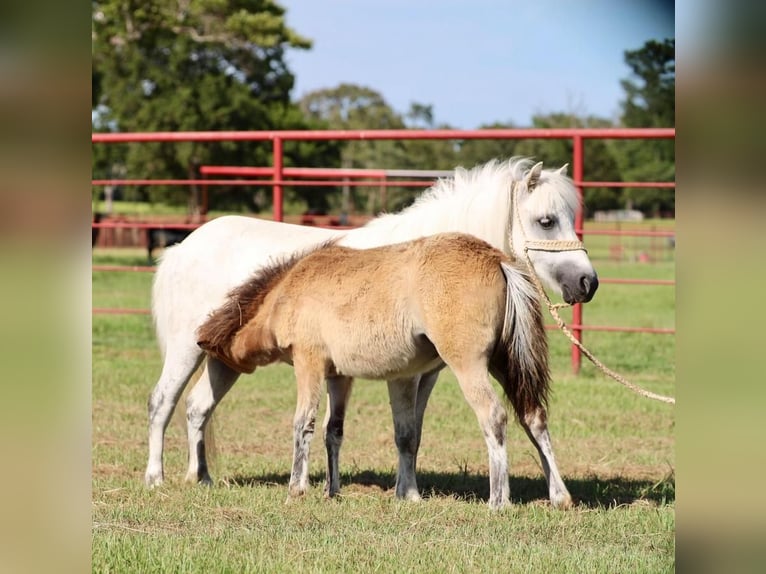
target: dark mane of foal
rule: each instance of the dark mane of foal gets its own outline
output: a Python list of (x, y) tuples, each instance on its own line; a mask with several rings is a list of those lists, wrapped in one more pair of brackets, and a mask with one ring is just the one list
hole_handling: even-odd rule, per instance
[(338, 238), (320, 244), (307, 250), (298, 252), (278, 260), (266, 267), (260, 269), (243, 284), (229, 292), (225, 303), (210, 314), (205, 322), (197, 331), (197, 344), (202, 348), (209, 351), (214, 351), (228, 348), (235, 334), (254, 317), (267, 295), (296, 264), (302, 259), (313, 252), (336, 245)]

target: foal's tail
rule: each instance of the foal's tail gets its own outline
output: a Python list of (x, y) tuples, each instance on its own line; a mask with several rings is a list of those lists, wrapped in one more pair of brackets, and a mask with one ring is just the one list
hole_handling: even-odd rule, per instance
[(550, 379), (547, 338), (544, 328), (541, 305), (535, 288), (527, 272), (519, 267), (502, 261), (501, 267), (506, 280), (506, 307), (501, 337), (496, 346), (491, 363), (492, 368), (519, 418), (523, 420), (524, 416), (540, 407), (547, 406)]

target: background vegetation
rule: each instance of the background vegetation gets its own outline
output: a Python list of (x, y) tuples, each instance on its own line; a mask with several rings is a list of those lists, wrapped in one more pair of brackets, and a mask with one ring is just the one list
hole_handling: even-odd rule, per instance
[[(296, 101), (290, 96), (295, 80), (284, 59), (287, 51), (311, 49), (311, 41), (285, 25), (285, 10), (272, 0), (191, 0), (182, 4), (169, 0), (146, 2), (107, 0), (92, 2), (93, 32), (93, 131), (252, 130), (330, 128), (450, 128), (447, 123), (439, 122), (432, 104), (412, 101), (408, 110), (394, 110), (374, 87), (343, 84), (311, 92)], [(292, 142), (285, 146), (285, 166), (327, 167), (451, 169), (458, 165), (469, 167), (495, 157), (526, 155), (542, 158), (553, 166), (572, 161), (571, 142), (554, 140), (482, 141), (440, 141)], [(623, 55), (632, 73), (621, 82), (625, 95), (618, 124), (606, 118), (579, 115), (574, 110), (555, 111), (530, 118), (529, 126), (515, 126), (496, 122), (477, 127), (674, 127), (675, 40), (650, 41)], [(265, 166), (271, 163), (271, 142), (98, 145), (93, 147), (93, 175), (97, 178), (121, 177), (194, 178), (203, 164)], [(592, 181), (673, 181), (675, 172), (674, 141), (593, 141), (585, 142), (585, 175)], [(302, 211), (310, 209), (373, 214), (380, 208), (374, 188), (339, 189), (287, 188), (288, 198)], [(590, 212), (601, 209), (636, 208), (650, 216), (674, 214), (673, 190), (587, 189), (585, 201)], [(200, 190), (195, 187), (138, 186), (116, 190), (119, 198), (185, 205), (191, 214), (199, 210)], [(267, 202), (252, 189), (233, 186), (211, 195), (210, 208), (259, 211)], [(412, 200), (417, 189), (392, 189), (389, 209), (396, 210)], [(96, 188), (93, 195), (98, 197), (104, 190)]]

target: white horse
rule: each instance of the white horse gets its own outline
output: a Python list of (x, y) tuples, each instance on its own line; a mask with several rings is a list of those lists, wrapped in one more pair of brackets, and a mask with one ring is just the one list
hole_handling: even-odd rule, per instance
[[(541, 162), (533, 165), (529, 159), (514, 158), (506, 162), (494, 160), (469, 170), (457, 168), (453, 178), (438, 181), (402, 212), (380, 216), (363, 227), (348, 231), (306, 227), (237, 216), (219, 217), (199, 227), (183, 242), (166, 250), (155, 274), (152, 303), (156, 332), (164, 360), (162, 372), (149, 400), (149, 455), (145, 478), (147, 486), (157, 486), (163, 482), (163, 451), (165, 430), (185, 386), (200, 367), (204, 370), (187, 398), (187, 421), (189, 452), (187, 481), (211, 483), (205, 454), (204, 429), (214, 409), (235, 382), (240, 374), (213, 357), (205, 359), (205, 354), (197, 345), (196, 332), (213, 310), (223, 305), (230, 291), (246, 281), (257, 270), (283, 257), (338, 237), (340, 245), (361, 249), (402, 242), (443, 232), (455, 231), (472, 234), (512, 257), (523, 258), (525, 248), (536, 271), (545, 284), (568, 303), (589, 302), (598, 287), (598, 277), (574, 230), (575, 212), (580, 208), (578, 195), (564, 168), (543, 171)], [(395, 496), (411, 500), (419, 500), (415, 470), (425, 408), (442, 365), (404, 381), (389, 381), (388, 387), (399, 459)], [(337, 461), (342, 440), (346, 405), (351, 390), (352, 378), (338, 376), (327, 379), (328, 407), (324, 428), (328, 461)], [(340, 484), (336, 476), (327, 483)]]

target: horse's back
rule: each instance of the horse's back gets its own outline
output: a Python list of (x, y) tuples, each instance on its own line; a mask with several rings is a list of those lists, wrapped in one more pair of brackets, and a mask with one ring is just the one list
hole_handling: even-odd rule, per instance
[(181, 344), (194, 343), (194, 333), (211, 311), (223, 304), (229, 291), (246, 281), (255, 271), (281, 256), (326, 240), (338, 233), (330, 230), (280, 223), (243, 216), (222, 216), (206, 223), (195, 230), (184, 241), (165, 250), (156, 269), (152, 291), (152, 308), (156, 332), (162, 352), (176, 339)]

